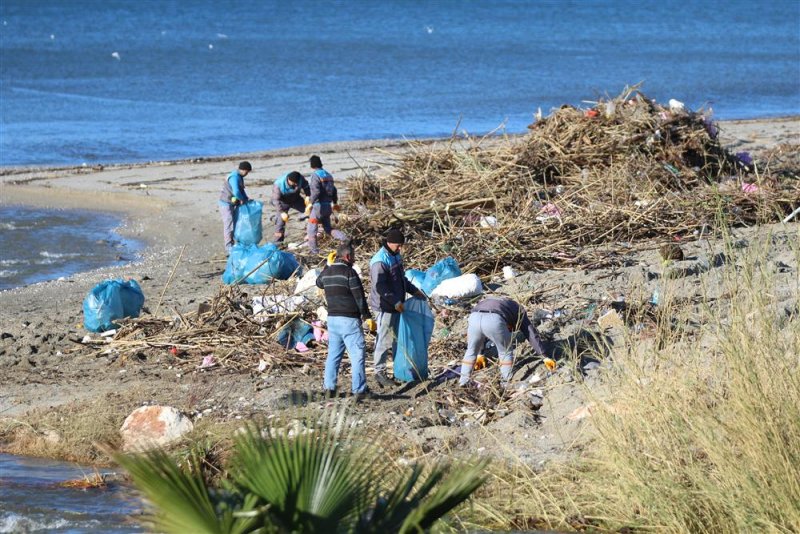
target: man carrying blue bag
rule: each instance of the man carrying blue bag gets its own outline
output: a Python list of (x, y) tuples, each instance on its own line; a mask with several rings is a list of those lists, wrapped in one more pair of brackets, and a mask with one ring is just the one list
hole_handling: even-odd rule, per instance
[(399, 229), (393, 228), (387, 232), (384, 242), (379, 250), (370, 260), (370, 270), (371, 288), (369, 300), (370, 309), (376, 314), (377, 332), (373, 364), (376, 381), (383, 387), (391, 387), (397, 384), (386, 375), (386, 364), (389, 351), (397, 355), (397, 337), (400, 315), (403, 311), (406, 293), (425, 299), (425, 295), (405, 277), (400, 249), (404, 246), (405, 237)]
[(244, 183), (244, 178), (252, 171), (252, 167), (250, 163), (246, 161), (242, 161), (238, 166), (237, 170), (232, 171), (224, 182), (220, 194), (218, 204), (223, 223), (223, 233), (226, 252), (229, 253), (234, 243), (234, 227), (237, 216), (238, 207), (243, 204), (248, 202), (249, 198), (246, 193)]

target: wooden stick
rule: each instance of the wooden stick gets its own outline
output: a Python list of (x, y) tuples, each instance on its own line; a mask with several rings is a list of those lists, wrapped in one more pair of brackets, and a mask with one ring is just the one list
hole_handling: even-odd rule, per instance
[(178, 265), (180, 261), (187, 246), (185, 243), (174, 265), (167, 282), (161, 292), (157, 306), (153, 315), (157, 315), (159, 310), (165, 293), (172, 280)]

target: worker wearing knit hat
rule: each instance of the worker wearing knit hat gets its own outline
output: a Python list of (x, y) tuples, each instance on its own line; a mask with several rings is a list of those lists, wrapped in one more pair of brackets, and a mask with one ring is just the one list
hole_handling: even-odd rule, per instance
[(376, 314), (377, 330), (374, 358), (374, 371), (377, 382), (383, 387), (396, 385), (386, 374), (386, 363), (390, 349), (396, 355), (396, 341), (400, 315), (403, 311), (406, 292), (425, 299), (421, 291), (408, 281), (405, 276), (400, 250), (405, 243), (405, 236), (399, 228), (392, 228), (385, 235), (385, 239), (380, 249), (370, 260), (370, 277), (371, 281), (369, 303), (372, 312)]

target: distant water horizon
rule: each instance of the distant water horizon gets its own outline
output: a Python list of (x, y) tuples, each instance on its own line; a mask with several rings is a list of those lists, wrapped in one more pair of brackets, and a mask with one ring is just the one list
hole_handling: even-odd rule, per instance
[(65, 165), (142, 162), (217, 156), (336, 141), (449, 135), (455, 128), (479, 135), (501, 126), (509, 133), (523, 133), (536, 112), (619, 94), (625, 86), (642, 82), (642, 93), (663, 103), (675, 97), (692, 109), (713, 110), (714, 120), (800, 116), (800, 1), (779, 0), (756, 5), (742, 0), (714, 0), (693, 5), (673, 0), (644, 2), (600, 0), (544, 2), (514, 0), (428, 3), (394, 0), (383, 2), (253, 2), (218, 1), (137, 3), (126, 0), (6, 0), (0, 4), (0, 166)]

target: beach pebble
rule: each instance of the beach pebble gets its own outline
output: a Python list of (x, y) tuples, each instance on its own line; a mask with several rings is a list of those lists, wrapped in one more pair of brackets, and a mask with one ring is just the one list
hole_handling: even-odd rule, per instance
[(175, 442), (194, 428), (192, 422), (175, 408), (167, 406), (143, 406), (133, 411), (125, 420), (120, 430), (123, 442), (123, 451), (140, 451), (165, 446)]

